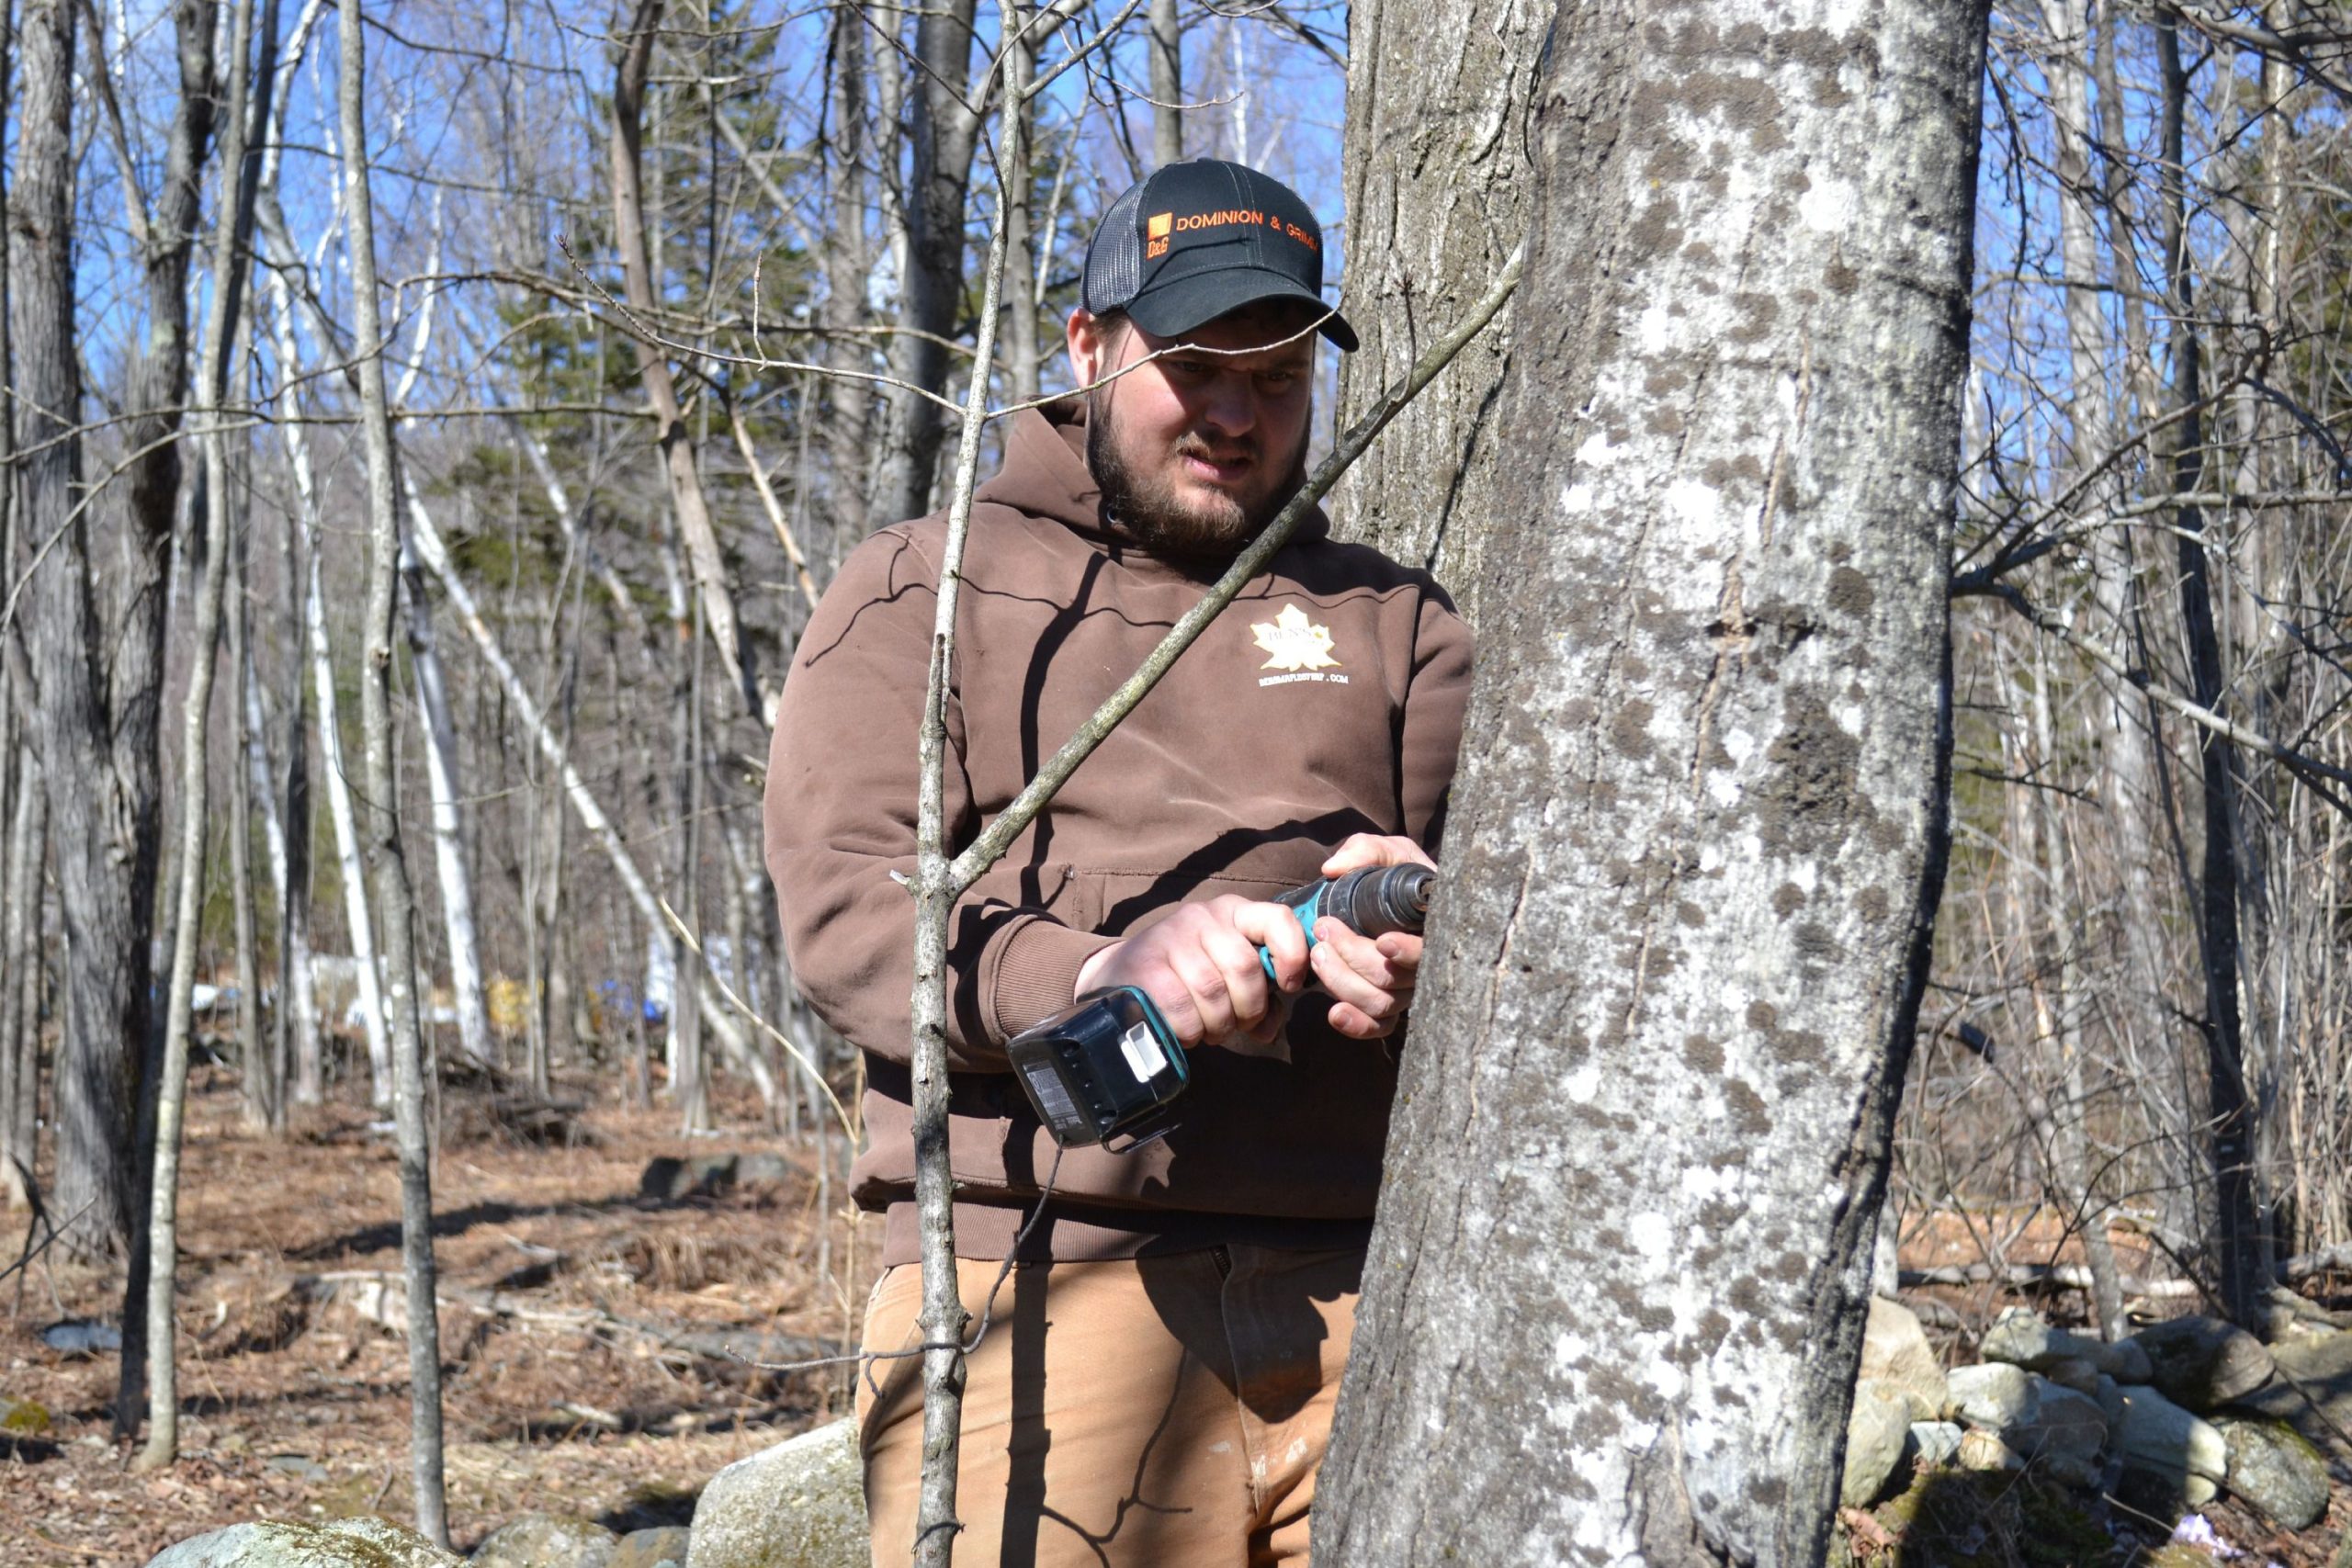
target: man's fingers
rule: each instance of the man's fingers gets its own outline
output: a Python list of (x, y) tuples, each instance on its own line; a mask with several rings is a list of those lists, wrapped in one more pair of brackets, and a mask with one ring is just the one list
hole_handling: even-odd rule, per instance
[(1372, 1018), (1348, 1002), (1334, 1002), (1326, 1016), (1331, 1027), (1344, 1036), (1367, 1041), (1382, 1039), (1393, 1034), (1401, 1022), (1401, 1016), (1384, 1021)]
[(1264, 947), (1272, 961), (1276, 981), (1285, 992), (1296, 992), (1309, 983), (1308, 942), (1295, 915), (1288, 907), (1270, 902), (1238, 901), (1231, 913), (1234, 929), (1252, 945), (1252, 963), (1256, 963), (1255, 949)]
[(1377, 943), (1329, 919), (1318, 922), (1313, 964), (1317, 978), (1335, 1001), (1350, 1004), (1366, 1018), (1376, 1021), (1391, 1019), (1403, 1012), (1409, 1003), (1418, 965), (1391, 955)]
[(1349, 836), (1327, 859), (1320, 869), (1327, 877), (1364, 867), (1412, 863), (1434, 866), (1434, 863), (1417, 842), (1401, 836), (1359, 833)]
[(1258, 955), (1258, 946), (1228, 923), (1220, 921), (1203, 933), (1202, 948), (1221, 971), (1237, 1027), (1246, 1029), (1260, 1024), (1270, 1007), (1272, 988)]
[(1175, 945), (1169, 953), (1170, 964), (1187, 990), (1199, 1021), (1201, 1040), (1215, 1043), (1232, 1033), (1235, 1024), (1235, 1007), (1224, 969), (1196, 942)]

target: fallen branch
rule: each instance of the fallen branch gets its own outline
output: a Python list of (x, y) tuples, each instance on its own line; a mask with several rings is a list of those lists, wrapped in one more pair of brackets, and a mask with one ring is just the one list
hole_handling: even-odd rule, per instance
[[(2085, 1291), (2093, 1288), (2089, 1269), (2076, 1264), (2013, 1264), (1999, 1269), (1984, 1263), (1900, 1270), (1899, 1286), (1906, 1290), (1930, 1285), (1958, 1287), (1996, 1284), (2018, 1288), (2051, 1287)], [(2190, 1299), (2200, 1293), (2193, 1281), (2183, 1280), (2145, 1280), (2125, 1276), (2118, 1281), (2125, 1294), (2155, 1299)]]
[[(594, 1308), (556, 1308), (510, 1291), (444, 1285), (435, 1296), (439, 1305), (528, 1325), (604, 1335), (651, 1346), (655, 1358), (674, 1362), (793, 1360), (831, 1354), (831, 1344), (804, 1336), (763, 1332), (751, 1327), (719, 1328), (647, 1323)], [(408, 1315), (401, 1276), (380, 1270), (335, 1270), (296, 1277), (292, 1287), (312, 1302), (340, 1304), (393, 1333), (406, 1335)]]

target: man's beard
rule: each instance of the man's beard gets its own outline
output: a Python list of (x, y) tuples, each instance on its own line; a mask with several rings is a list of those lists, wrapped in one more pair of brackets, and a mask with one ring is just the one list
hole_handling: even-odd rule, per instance
[[(1221, 493), (1197, 508), (1180, 502), (1164, 479), (1136, 473), (1111, 440), (1109, 400), (1100, 388), (1088, 394), (1087, 464), (1099, 488), (1105, 514), (1151, 553), (1167, 559), (1195, 560), (1228, 559), (1269, 524), (1302, 486), (1306, 478), (1306, 438), (1304, 433), (1281, 480), (1251, 504)], [(1197, 443), (1205, 457), (1208, 444), (1188, 435), (1174, 454), (1182, 457)]]

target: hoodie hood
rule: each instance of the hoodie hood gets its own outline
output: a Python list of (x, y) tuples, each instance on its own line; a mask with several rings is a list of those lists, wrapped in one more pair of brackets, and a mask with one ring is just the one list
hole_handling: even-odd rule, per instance
[[(1013, 415), (1006, 438), (1003, 465), (977, 489), (975, 502), (1000, 504), (1034, 516), (1049, 517), (1077, 531), (1127, 550), (1148, 555), (1147, 547), (1103, 513), (1100, 488), (1087, 464), (1088, 411), (1084, 398), (1072, 394)], [(1328, 536), (1329, 520), (1318, 505), (1303, 519), (1289, 542), (1294, 545), (1314, 542)]]

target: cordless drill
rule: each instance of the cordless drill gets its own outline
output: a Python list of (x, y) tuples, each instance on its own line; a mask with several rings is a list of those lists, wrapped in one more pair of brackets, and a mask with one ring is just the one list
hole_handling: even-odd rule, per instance
[[(1176, 1125), (1172, 1106), (1190, 1080), (1186, 1055), (1158, 1008), (1138, 987), (1122, 986), (1087, 993), (1068, 1009), (1014, 1037), (1006, 1046), (1013, 1069), (1037, 1114), (1060, 1145), (1097, 1145), (1123, 1154), (1163, 1136)], [(1317, 920), (1328, 915), (1367, 938), (1396, 931), (1418, 934), (1423, 929), (1435, 873), (1424, 864), (1403, 864), (1360, 869), (1294, 888), (1272, 900), (1292, 908), (1311, 950)], [(1275, 976), (1272, 954), (1261, 946), (1258, 954), (1269, 978)]]

